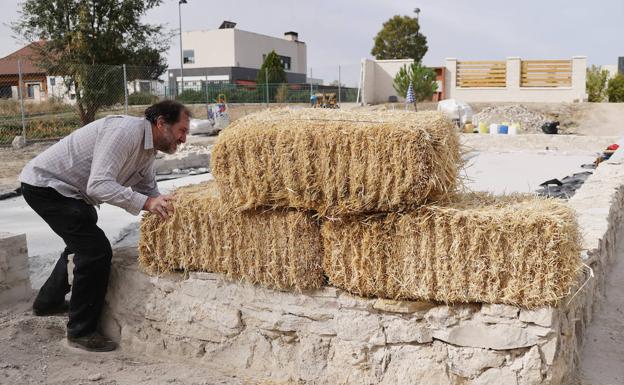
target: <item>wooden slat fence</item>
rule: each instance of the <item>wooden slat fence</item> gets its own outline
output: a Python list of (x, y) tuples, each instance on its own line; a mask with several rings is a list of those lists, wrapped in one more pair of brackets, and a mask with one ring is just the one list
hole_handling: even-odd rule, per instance
[(457, 61), (457, 86), (464, 88), (487, 87), (495, 88), (506, 87), (506, 61)]
[(572, 87), (572, 60), (523, 60), (521, 63), (521, 87)]

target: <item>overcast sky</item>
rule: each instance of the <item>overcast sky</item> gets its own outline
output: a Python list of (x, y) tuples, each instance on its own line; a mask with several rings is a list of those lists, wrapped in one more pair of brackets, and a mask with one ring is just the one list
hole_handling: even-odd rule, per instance
[[(202, 0), (187, 0), (188, 4), (182, 5), (182, 30), (214, 29), (218, 27), (222, 20), (235, 21), (239, 29), (280, 37), (287, 31), (298, 31), (300, 40), (306, 42), (308, 50), (308, 67), (314, 68), (314, 77), (340, 65), (344, 67), (342, 72), (356, 71), (361, 58), (370, 57), (374, 37), (384, 21), (396, 14), (412, 14), (415, 7), (420, 7), (421, 32), (427, 36), (429, 49), (424, 59), (425, 65), (442, 66), (446, 56), (467, 60), (494, 60), (514, 56), (530, 59), (562, 59), (577, 55), (587, 55), (589, 64), (617, 64), (617, 56), (624, 56), (624, 0), (417, 0), (413, 1), (399, 0), (232, 0), (224, 1)], [(2, 0), (2, 10), (0, 17), (0, 58), (20, 47), (6, 24), (19, 18), (17, 2)], [(145, 21), (164, 24), (178, 31), (178, 0), (165, 0), (162, 5), (149, 12)], [(167, 55), (171, 68), (179, 67), (179, 47), (177, 38), (171, 42), (171, 48)]]

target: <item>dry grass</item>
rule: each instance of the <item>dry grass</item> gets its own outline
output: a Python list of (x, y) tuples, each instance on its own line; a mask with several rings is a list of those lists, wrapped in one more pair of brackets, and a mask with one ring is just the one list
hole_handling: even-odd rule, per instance
[(325, 252), (324, 269), (332, 284), (358, 295), (398, 299), (433, 300), (448, 303), (478, 302), (511, 304), (529, 308), (557, 304), (577, 283), (581, 266), (578, 228), (573, 211), (563, 204), (554, 200), (523, 196), (496, 198), (482, 194), (466, 194), (455, 197), (452, 203), (442, 206), (429, 205), (405, 214), (394, 213), (382, 215), (353, 217), (342, 221), (328, 221), (322, 225)]
[(456, 189), (458, 172), (461, 161), (458, 138), (449, 121), (437, 112), (420, 112), (388, 111), (366, 112), (314, 109), (277, 109), (247, 116), (237, 121), (221, 133), (213, 152), (213, 171), (222, 194), (228, 204), (241, 210), (263, 207), (290, 207), (314, 210), (323, 215), (342, 215), (354, 213), (404, 210), (431, 201), (441, 200)]
[(271, 288), (296, 291), (319, 288), (323, 284), (322, 265), (322, 247), (319, 225), (308, 213), (293, 210), (255, 211), (241, 213), (228, 211), (221, 202), (214, 182), (184, 187), (176, 190), (175, 213), (168, 221), (162, 221), (154, 215), (146, 215), (141, 224), (141, 236), (139, 244), (139, 263), (151, 273), (177, 270), (214, 272), (223, 274), (232, 279), (239, 279)]

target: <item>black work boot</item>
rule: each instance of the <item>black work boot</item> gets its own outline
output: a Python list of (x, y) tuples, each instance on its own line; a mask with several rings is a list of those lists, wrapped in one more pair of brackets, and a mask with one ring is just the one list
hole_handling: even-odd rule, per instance
[(95, 332), (88, 335), (80, 337), (75, 337), (67, 336), (68, 343), (70, 346), (92, 352), (107, 352), (115, 350), (117, 348), (117, 344), (110, 339), (97, 332)]
[(36, 316), (56, 316), (63, 315), (68, 313), (69, 305), (68, 301), (64, 301), (57, 305), (49, 306), (45, 305), (45, 306), (40, 303), (35, 302), (33, 305), (33, 314)]

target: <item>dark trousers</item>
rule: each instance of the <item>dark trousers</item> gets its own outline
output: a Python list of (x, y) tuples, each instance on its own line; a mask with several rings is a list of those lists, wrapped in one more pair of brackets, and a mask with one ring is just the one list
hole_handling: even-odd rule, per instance
[[(96, 331), (104, 301), (108, 283), (112, 254), (111, 246), (103, 231), (96, 225), (98, 217), (95, 208), (81, 200), (65, 197), (52, 188), (43, 188), (22, 183), (22, 195), (31, 208), (50, 226), (52, 230), (64, 240), (66, 247), (56, 264), (52, 273), (40, 290), (32, 307), (38, 309), (46, 309), (63, 303), (66, 294), (72, 291), (69, 309), (69, 320), (67, 326), (67, 335), (73, 337), (80, 337)], [(68, 283), (67, 263), (69, 254), (74, 254), (73, 281), (71, 287)]]

